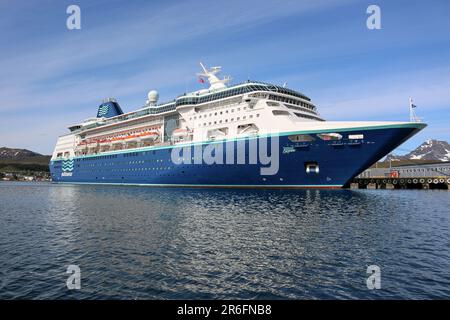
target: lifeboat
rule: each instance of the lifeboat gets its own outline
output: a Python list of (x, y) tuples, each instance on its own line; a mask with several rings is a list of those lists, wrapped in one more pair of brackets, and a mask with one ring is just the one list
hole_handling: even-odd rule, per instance
[(92, 140), (88, 142), (87, 143), (87, 147), (90, 148), (94, 148), (98, 146), (98, 141), (96, 140)]
[(118, 136), (120, 137), (115, 137), (111, 139), (112, 144), (113, 143), (120, 142), (123, 140), (123, 137)]
[(123, 138), (115, 138), (111, 140), (111, 143), (114, 144), (123, 144), (124, 142)]
[(130, 135), (124, 138), (125, 142), (128, 143), (133, 142), (137, 142), (139, 140), (139, 136), (135, 134), (131, 135)]
[(80, 148), (86, 148), (87, 146), (87, 142), (85, 141), (81, 141), (77, 146)]
[(190, 131), (188, 129), (184, 128), (178, 128), (173, 131), (172, 136), (174, 138), (182, 138), (187, 137), (190, 133)]
[(151, 131), (149, 132), (145, 132), (139, 135), (142, 141), (154, 141), (158, 139), (159, 137), (159, 133), (155, 131)]
[(111, 142), (111, 140), (109, 139), (103, 139), (98, 141), (101, 146), (109, 145)]

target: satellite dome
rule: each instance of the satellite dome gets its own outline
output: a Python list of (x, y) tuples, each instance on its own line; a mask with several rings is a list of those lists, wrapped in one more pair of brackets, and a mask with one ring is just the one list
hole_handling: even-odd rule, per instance
[(147, 103), (151, 105), (155, 105), (157, 102), (159, 98), (159, 94), (158, 93), (156, 90), (150, 90), (148, 94), (148, 99)]

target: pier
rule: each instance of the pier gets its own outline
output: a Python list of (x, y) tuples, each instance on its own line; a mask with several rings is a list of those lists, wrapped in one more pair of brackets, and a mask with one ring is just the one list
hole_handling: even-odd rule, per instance
[(373, 167), (368, 169), (353, 179), (350, 185), (350, 189), (435, 189), (450, 190), (450, 162), (436, 162), (438, 163), (416, 164), (412, 164), (383, 168)]
[(410, 178), (385, 178), (379, 177), (377, 178), (355, 178), (350, 185), (350, 189), (437, 189), (450, 190), (450, 178), (446, 177)]

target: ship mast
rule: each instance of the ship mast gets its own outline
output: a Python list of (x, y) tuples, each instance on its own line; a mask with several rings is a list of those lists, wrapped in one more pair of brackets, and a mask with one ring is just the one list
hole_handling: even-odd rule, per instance
[(225, 77), (222, 79), (218, 79), (217, 75), (221, 70), (221, 66), (212, 67), (209, 71), (200, 61), (200, 65), (203, 71), (202, 73), (197, 73), (197, 76), (201, 77), (205, 77), (207, 78), (210, 85), (209, 90), (213, 90), (222, 89), (227, 87), (226, 84), (232, 79), (229, 77)]
[(413, 104), (413, 101), (411, 97), (409, 99), (409, 108), (410, 118), (410, 122), (421, 122), (419, 118), (417, 117), (415, 113), (414, 108), (416, 108), (416, 105)]

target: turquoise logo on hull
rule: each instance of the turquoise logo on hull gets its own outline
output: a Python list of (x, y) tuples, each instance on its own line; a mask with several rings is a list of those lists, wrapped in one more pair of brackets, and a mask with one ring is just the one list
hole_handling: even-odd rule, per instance
[(72, 172), (74, 168), (74, 160), (72, 159), (68, 160), (63, 160), (62, 163), (62, 171), (65, 172)]

